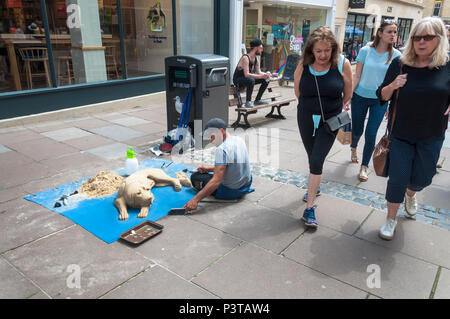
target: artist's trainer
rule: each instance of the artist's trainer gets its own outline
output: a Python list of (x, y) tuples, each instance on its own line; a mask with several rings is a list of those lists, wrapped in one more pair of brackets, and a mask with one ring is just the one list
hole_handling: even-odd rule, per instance
[(226, 130), (227, 126), (225, 122), (218, 118), (214, 118), (206, 123), (203, 137), (209, 137), (209, 142), (217, 147), (215, 153), (215, 166), (210, 166), (202, 165), (198, 167), (198, 172), (192, 174), (191, 181), (194, 187), (199, 191), (196, 196), (185, 205), (186, 211), (197, 210), (198, 203), (207, 196), (212, 195), (219, 199), (236, 199), (240, 198), (246, 194), (255, 191), (249, 187), (252, 185), (252, 176), (250, 172), (249, 158), (247, 148), (244, 140), (237, 136), (233, 136)]

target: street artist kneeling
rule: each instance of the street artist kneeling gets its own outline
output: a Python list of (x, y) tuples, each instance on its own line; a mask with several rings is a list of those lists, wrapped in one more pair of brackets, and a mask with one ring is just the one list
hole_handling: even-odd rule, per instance
[(192, 174), (191, 179), (192, 185), (199, 191), (196, 196), (185, 205), (186, 211), (197, 210), (198, 203), (206, 197), (212, 195), (217, 199), (223, 199), (227, 200), (238, 199), (246, 194), (255, 191), (251, 188), (252, 180), (252, 176), (250, 172), (249, 158), (247, 148), (244, 140), (237, 136), (233, 136), (226, 130), (227, 126), (225, 122), (218, 118), (213, 118), (205, 125), (204, 136), (209, 136), (209, 141), (217, 147), (215, 153), (215, 166), (210, 166), (202, 165), (198, 167), (198, 171)]

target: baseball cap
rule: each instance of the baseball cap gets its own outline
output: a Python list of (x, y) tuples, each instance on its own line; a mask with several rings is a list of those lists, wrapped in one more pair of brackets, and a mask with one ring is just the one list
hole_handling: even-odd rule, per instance
[(255, 39), (250, 42), (250, 47), (252, 48), (257, 47), (263, 44), (263, 42), (259, 39)]
[(222, 119), (218, 118), (211, 118), (206, 124), (204, 129), (202, 133), (203, 136), (208, 129), (218, 129), (222, 128), (223, 129), (227, 129), (227, 124)]

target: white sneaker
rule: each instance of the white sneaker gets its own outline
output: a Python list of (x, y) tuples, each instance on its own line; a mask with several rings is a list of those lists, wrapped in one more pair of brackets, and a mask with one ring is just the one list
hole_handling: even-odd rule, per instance
[(405, 205), (405, 210), (410, 217), (411, 215), (411, 217), (417, 214), (418, 206), (417, 200), (416, 198), (416, 194), (412, 197), (411, 197), (406, 194), (405, 195), (405, 200), (404, 207)]
[(386, 222), (381, 228), (379, 232), (379, 237), (386, 240), (392, 240), (394, 236), (395, 230), (397, 223), (397, 221), (389, 218), (387, 218)]

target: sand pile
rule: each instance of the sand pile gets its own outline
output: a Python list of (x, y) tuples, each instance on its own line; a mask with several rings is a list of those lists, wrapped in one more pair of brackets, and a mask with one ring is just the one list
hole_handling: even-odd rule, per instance
[(107, 171), (101, 171), (95, 176), (90, 178), (81, 184), (80, 193), (85, 195), (89, 198), (96, 198), (110, 195), (117, 191), (124, 178), (116, 173)]

